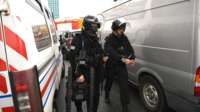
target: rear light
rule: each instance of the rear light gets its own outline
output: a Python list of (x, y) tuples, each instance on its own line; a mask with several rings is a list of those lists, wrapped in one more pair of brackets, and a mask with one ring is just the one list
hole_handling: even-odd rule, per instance
[(195, 96), (200, 96), (200, 87), (196, 87), (194, 88), (195, 90)]
[(39, 83), (38, 78), (37, 69), (38, 68), (34, 67), (33, 68), (21, 71), (16, 71), (10, 72), (12, 81), (11, 82), (13, 92), (14, 102), (14, 106), (17, 111), (22, 112), (42, 112), (43, 109), (42, 104), (42, 100), (40, 92)]
[(2, 112), (15, 112), (15, 111), (14, 107), (4, 107), (3, 109), (2, 107)]
[(6, 78), (4, 77), (0, 74), (0, 91), (4, 93), (5, 95), (8, 91), (7, 84), (6, 82)]
[(195, 96), (200, 96), (200, 68), (199, 66), (196, 72), (195, 82), (194, 93)]
[(200, 83), (200, 67), (199, 67), (196, 72), (196, 75), (195, 82)]
[(25, 84), (17, 84), (16, 87), (16, 94), (19, 107), (20, 112), (31, 112), (31, 108), (29, 96), (28, 91), (28, 86)]

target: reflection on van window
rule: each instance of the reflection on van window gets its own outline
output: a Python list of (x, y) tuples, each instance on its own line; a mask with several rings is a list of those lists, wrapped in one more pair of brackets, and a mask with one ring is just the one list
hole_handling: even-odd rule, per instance
[(37, 25), (32, 27), (33, 31), (36, 44), (37, 49), (40, 51), (46, 48), (51, 46), (51, 40), (49, 34), (47, 25)]
[(51, 24), (53, 25), (50, 25), (52, 35), (53, 39), (53, 42), (56, 43), (57, 43), (57, 38), (55, 25)]

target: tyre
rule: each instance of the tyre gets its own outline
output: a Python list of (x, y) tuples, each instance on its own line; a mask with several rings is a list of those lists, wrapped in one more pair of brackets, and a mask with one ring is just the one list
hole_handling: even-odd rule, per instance
[(142, 101), (144, 104), (147, 110), (153, 112), (165, 112), (167, 109), (167, 105), (165, 95), (161, 86), (156, 79), (150, 76), (144, 76), (140, 81), (140, 94)]

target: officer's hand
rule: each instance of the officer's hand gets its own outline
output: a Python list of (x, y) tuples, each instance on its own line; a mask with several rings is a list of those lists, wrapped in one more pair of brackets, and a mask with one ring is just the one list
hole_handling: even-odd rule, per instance
[(103, 62), (107, 62), (107, 61), (109, 57), (108, 56), (104, 56), (106, 57), (103, 57)]
[(135, 65), (135, 60), (133, 59), (131, 59), (130, 62), (131, 65)]
[(78, 77), (76, 81), (79, 83), (83, 83), (85, 80), (85, 79), (84, 75), (80, 75), (82, 76)]
[(127, 58), (122, 58), (122, 62), (123, 62), (128, 65), (135, 63), (134, 62), (134, 60), (131, 60)]

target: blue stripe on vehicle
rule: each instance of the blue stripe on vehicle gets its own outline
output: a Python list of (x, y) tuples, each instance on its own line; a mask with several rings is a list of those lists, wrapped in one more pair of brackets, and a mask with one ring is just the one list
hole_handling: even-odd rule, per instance
[(54, 61), (51, 66), (50, 66), (48, 70), (43, 77), (39, 82), (41, 84), (44, 80), (50, 70), (56, 61), (56, 65), (59, 61), (60, 63), (60, 60), (61, 54), (59, 55), (57, 60), (54, 60)]
[[(48, 93), (47, 98), (46, 98), (44, 103), (43, 106), (45, 107), (47, 102), (49, 98), (49, 96), (52, 90), (54, 83), (55, 85), (56, 78), (55, 78)], [(60, 58), (61, 54), (58, 59), (56, 60), (56, 64), (57, 66), (60, 62)], [(55, 69), (57, 67), (56, 65)], [(55, 74), (54, 78), (56, 76)]]
[(0, 99), (12, 97), (12, 94), (10, 94), (6, 95), (0, 96)]
[(56, 60), (55, 60), (49, 68), (48, 70), (40, 81), (39, 83), (41, 84), (44, 80), (50, 70), (54, 64)]

